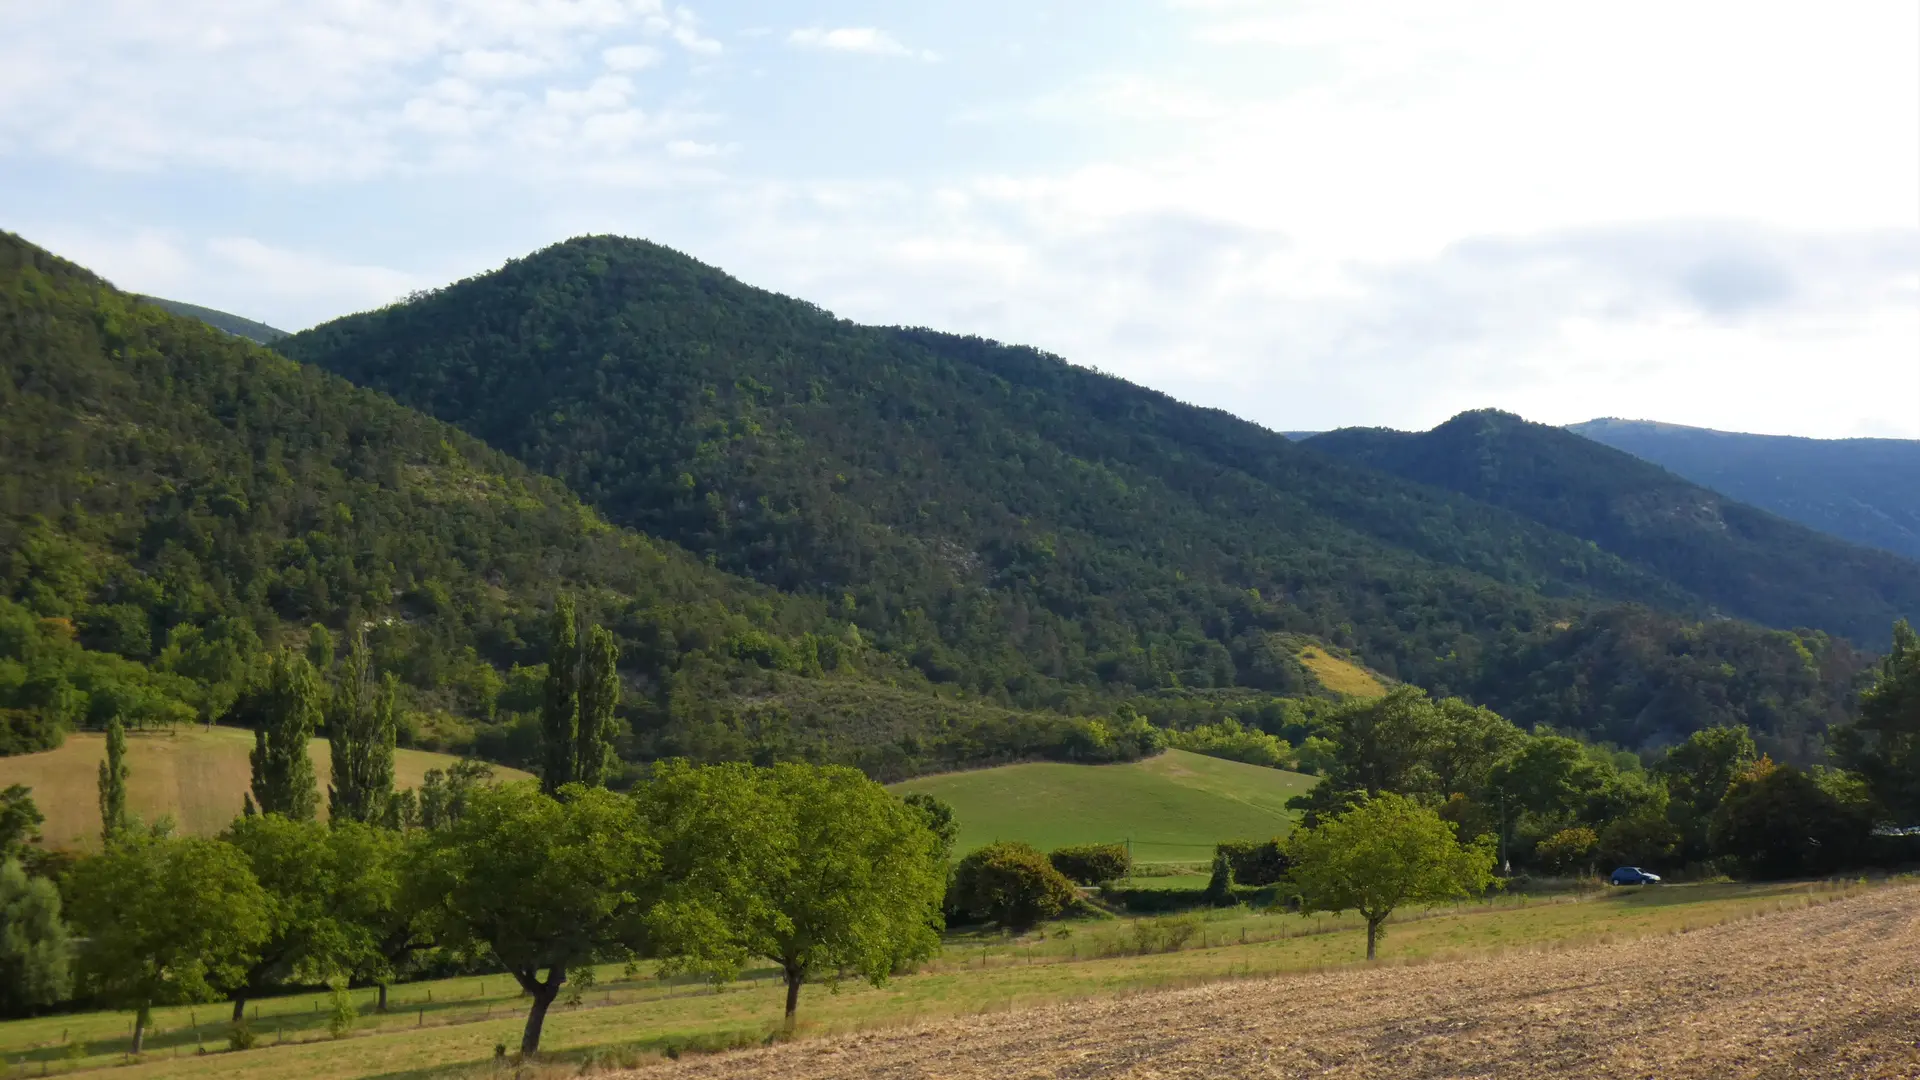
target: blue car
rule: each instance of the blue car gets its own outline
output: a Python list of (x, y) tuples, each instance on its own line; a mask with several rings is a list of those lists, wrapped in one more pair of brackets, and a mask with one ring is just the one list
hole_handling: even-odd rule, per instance
[(1661, 881), (1660, 877), (1636, 867), (1620, 867), (1611, 874), (1610, 880), (1613, 885), (1634, 885), (1657, 884)]

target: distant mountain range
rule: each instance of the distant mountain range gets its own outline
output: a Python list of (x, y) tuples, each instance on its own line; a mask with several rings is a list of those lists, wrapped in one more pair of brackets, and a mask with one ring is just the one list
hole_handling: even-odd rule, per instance
[(526, 719), (550, 596), (570, 589), (614, 629), (622, 648), (630, 756), (844, 760), (887, 777), (1047, 753), (1100, 761), (1120, 732), (1076, 719), (1134, 707), (1155, 717), (1285, 723), (1277, 699), (1324, 690), (1299, 654), (1318, 641), (1390, 678), (1469, 697), (1515, 718), (1643, 748), (1668, 744), (1705, 725), (1748, 723), (1775, 756), (1810, 761), (1852, 694), (1895, 615), (1920, 613), (1920, 566), (1817, 534), (1575, 435), (1498, 414), (1469, 413), (1431, 433), (1333, 432), (1304, 442), (1026, 348), (923, 330), (856, 325), (645, 241), (588, 236), (408, 301), (275, 340), (272, 352), (163, 312), (14, 237), (0, 237), (0, 487), (0, 596), (169, 673), (198, 663), (182, 644), (222, 633), (298, 644), (315, 624), (378, 623), (377, 653), (405, 679), (421, 715), (465, 715), (495, 759), (523, 760), (534, 737)]
[(1568, 430), (1650, 461), (1705, 487), (1838, 537), (1920, 559), (1920, 440), (1862, 438), (1830, 440), (1734, 433), (1646, 421), (1599, 419), (1571, 426)]
[(151, 296), (141, 296), (140, 299), (177, 315), (198, 320), (235, 336), (266, 345), (288, 336), (287, 332), (243, 317), (193, 304)]

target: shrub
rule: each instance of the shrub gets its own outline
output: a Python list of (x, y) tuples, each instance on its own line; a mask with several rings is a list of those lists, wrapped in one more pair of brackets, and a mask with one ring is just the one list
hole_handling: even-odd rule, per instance
[(962, 859), (955, 871), (953, 890), (956, 910), (974, 918), (988, 920), (1018, 932), (1059, 914), (1077, 898), (1073, 886), (1037, 849), (1020, 842), (1001, 842), (978, 849)]
[(337, 978), (330, 983), (328, 1031), (333, 1039), (343, 1038), (351, 1032), (359, 1014), (344, 978)]
[(1201, 924), (1197, 916), (1189, 914), (1181, 916), (1164, 916), (1151, 919), (1141, 919), (1134, 922), (1131, 928), (1135, 951), (1142, 954), (1177, 951), (1186, 945), (1199, 932)]
[(1070, 880), (1085, 885), (1098, 885), (1127, 877), (1132, 869), (1130, 853), (1124, 844), (1091, 844), (1062, 847), (1047, 855), (1051, 865)]
[(253, 1049), (257, 1042), (257, 1037), (248, 1022), (243, 1020), (233, 1024), (229, 1030), (227, 1039), (229, 1050), (236, 1051), (243, 1051)]
[(1203, 724), (1187, 731), (1168, 731), (1167, 741), (1175, 747), (1206, 755), (1274, 768), (1290, 768), (1295, 762), (1294, 750), (1286, 741), (1261, 730), (1243, 727), (1238, 720), (1228, 717), (1215, 724)]
[(1290, 864), (1281, 838), (1273, 838), (1265, 841), (1227, 841), (1216, 846), (1216, 857), (1224, 854), (1229, 861), (1233, 883), (1245, 886), (1264, 886), (1278, 883), (1286, 877)]

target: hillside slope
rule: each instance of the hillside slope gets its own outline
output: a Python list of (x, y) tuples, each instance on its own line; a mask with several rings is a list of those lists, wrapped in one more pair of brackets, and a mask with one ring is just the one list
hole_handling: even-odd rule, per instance
[(287, 336), (287, 332), (237, 315), (184, 302), (143, 295), (140, 299), (180, 316), (196, 319), (223, 331), (259, 344), (269, 344)]
[(1533, 631), (1578, 614), (1584, 598), (1639, 599), (1681, 612), (1705, 606), (1661, 579), (1510, 513), (1302, 451), (1274, 432), (1028, 350), (933, 333), (853, 326), (809, 304), (750, 288), (688, 258), (644, 242), (597, 237), (570, 241), (413, 302), (329, 323), (281, 342), (285, 353), (386, 391), (562, 479), (613, 519), (675, 541), (737, 573), (823, 599), (933, 679), (1030, 705), (1167, 685), (1292, 688), (1299, 676), (1269, 645), (1276, 632), (1309, 633), (1358, 650), (1370, 665), (1393, 677), (1448, 685), (1461, 642)]
[[(170, 815), (180, 831), (195, 835), (213, 835), (237, 817), (250, 781), (251, 732), (236, 728), (191, 726), (168, 732), (133, 732), (128, 737), (128, 810), (149, 823)], [(86, 732), (70, 736), (60, 749), (0, 759), (0, 788), (17, 783), (29, 786), (36, 804), (46, 818), (42, 831), (46, 847), (81, 849), (98, 847), (100, 825), (96, 771), (105, 754), (103, 736)], [(428, 769), (445, 770), (459, 760), (453, 756), (403, 748), (394, 752), (395, 787), (419, 789)], [(331, 766), (331, 751), (326, 739), (313, 739), (308, 750), (323, 788)], [(502, 767), (495, 775), (501, 781), (528, 778), (529, 774)], [(323, 789), (319, 814), (324, 818), (327, 810)]]
[(1600, 419), (1570, 426), (1568, 430), (1661, 466), (1696, 483), (1807, 526), (1850, 541), (1920, 560), (1920, 440), (1871, 438), (1821, 439), (1736, 433), (1644, 421)]
[[(677, 548), (608, 524), (560, 486), (459, 431), (376, 394), (115, 290), (92, 275), (9, 234), (0, 234), (0, 602), (0, 715), (53, 712), (64, 724), (98, 723), (126, 703), (102, 699), (105, 677), (77, 683), (107, 653), (166, 677), (157, 692), (184, 694), (203, 716), (219, 716), (269, 646), (304, 644), (314, 623), (343, 638), (348, 625), (367, 625), (377, 662), (401, 675), (418, 736), (516, 762), (534, 760), (540, 672), (545, 655), (546, 617), (556, 590), (569, 589), (620, 639), (627, 755), (794, 756), (864, 763), (889, 776), (1041, 753), (1072, 733), (1069, 722), (939, 697), (918, 673), (872, 648), (822, 601), (791, 597), (708, 566)], [(470, 722), (479, 729), (448, 741), (434, 732)]]
[(1136, 863), (1199, 863), (1211, 858), (1214, 845), (1222, 839), (1262, 839), (1290, 832), (1298, 816), (1284, 804), (1316, 784), (1315, 777), (1170, 749), (1144, 761), (1088, 767), (1051, 763), (1028, 763), (918, 778), (896, 786), (896, 790), (928, 792), (953, 805), (961, 829), (955, 848), (959, 854), (998, 840), (1022, 840), (1044, 851), (1071, 844), (1128, 842)]
[(1377, 429), (1344, 429), (1307, 440), (1308, 448), (1513, 510), (1552, 529), (1581, 538), (1712, 603), (1719, 612), (1781, 628), (1810, 627), (1882, 647), (1896, 618), (1920, 616), (1920, 563), (1845, 542), (1716, 493), (1633, 456), (1563, 430), (1494, 411), (1465, 413), (1426, 433), (1408, 433)]

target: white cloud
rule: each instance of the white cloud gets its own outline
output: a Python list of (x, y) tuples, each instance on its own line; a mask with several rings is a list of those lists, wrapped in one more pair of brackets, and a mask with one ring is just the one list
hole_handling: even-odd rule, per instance
[(885, 30), (869, 27), (823, 28), (815, 27), (792, 30), (787, 39), (789, 44), (800, 48), (855, 53), (879, 56), (908, 57), (928, 60), (938, 59), (932, 51), (911, 49)]
[(631, 72), (649, 68), (660, 61), (660, 50), (644, 45), (624, 45), (604, 49), (601, 54), (603, 65), (610, 70), (620, 72)]
[[(205, 168), (272, 175), (309, 184), (481, 166), (523, 175), (580, 174), (613, 166), (632, 171), (640, 161), (609, 162), (606, 153), (655, 155), (659, 134), (697, 127), (703, 121), (665, 101), (648, 110), (645, 125), (632, 122), (632, 90), (585, 76), (583, 59), (598, 55), (614, 79), (658, 61), (659, 48), (632, 39), (650, 38), (708, 58), (719, 43), (701, 35), (693, 12), (655, 0), (417, 0), (404, 4), (369, 4), (356, 0), (279, 0), (239, 6), (218, 0), (186, 0), (160, 8), (135, 0), (102, 0), (83, 18), (59, 5), (0, 5), (0, 152), (30, 154), (112, 171)], [(594, 106), (617, 115), (597, 122), (579, 111)], [(611, 129), (641, 133), (647, 137), (608, 138)]]

